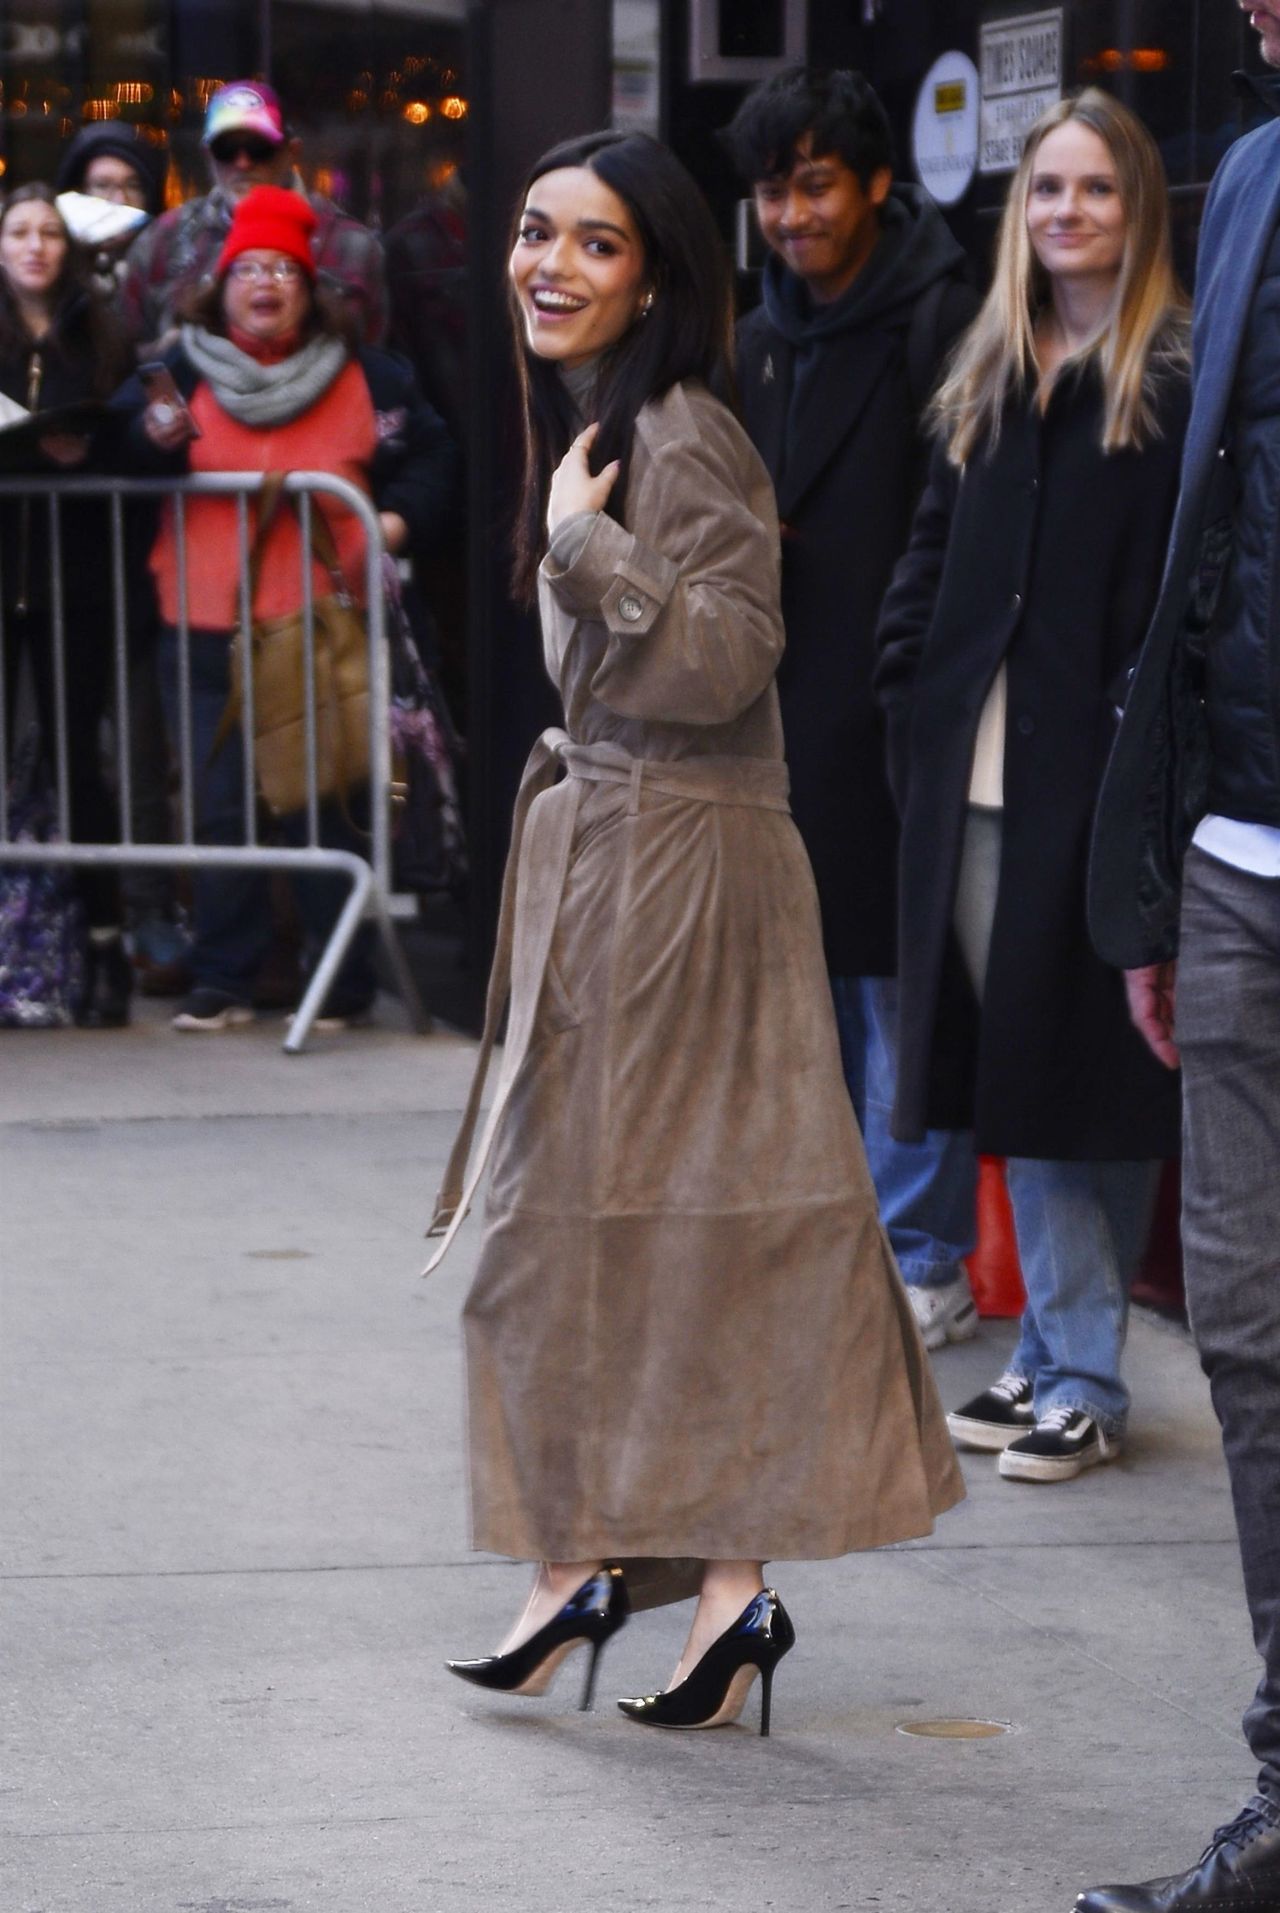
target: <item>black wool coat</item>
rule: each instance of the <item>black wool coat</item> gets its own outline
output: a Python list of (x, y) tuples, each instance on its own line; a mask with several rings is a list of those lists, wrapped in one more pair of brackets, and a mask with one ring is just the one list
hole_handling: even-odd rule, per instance
[(822, 341), (817, 369), (787, 433), (795, 352), (762, 306), (741, 322), (738, 334), (738, 386), (744, 422), (775, 483), (783, 541), (782, 601), (787, 646), (777, 676), (794, 815), (818, 884), (828, 971), (838, 976), (891, 975), (895, 969), (897, 818), (885, 773), (883, 729), (872, 691), (876, 623), (895, 563), (905, 548), (929, 458), (918, 417), (948, 349), (974, 316), (979, 298), (940, 246), (937, 275), (947, 282), (931, 311), (932, 359), (922, 392), (913, 391), (908, 362), (911, 310), (906, 303)]
[[(30, 338), (0, 353), (0, 393), (26, 407), (33, 356), (39, 355), (42, 370), (36, 411), (51, 411), (100, 398), (101, 371), (94, 359), (95, 339), (90, 320), (92, 294), (78, 289), (60, 307), (50, 331), (40, 342)], [(0, 582), (5, 606), (10, 609), (20, 594), (35, 611), (46, 612), (51, 600), (49, 511), (47, 500), (6, 498), (0, 502)], [(104, 501), (83, 499), (64, 502), (60, 511), (63, 598), (68, 608), (103, 610), (110, 594), (111, 539), (109, 509)], [(101, 428), (92, 433), (88, 456), (81, 464), (66, 468), (32, 448), (26, 469), (34, 478), (81, 478), (99, 475), (109, 467), (109, 433)], [(0, 475), (13, 480), (24, 474), (8, 458), (0, 462)], [(128, 362), (122, 349), (120, 370)]]
[[(1186, 379), (1166, 376), (1160, 395), (1161, 435), (1139, 450), (1106, 455), (1101, 451), (1102, 393), (1096, 373), (1061, 381), (1043, 418), (1032, 400), (1009, 407), (995, 452), (976, 454), (961, 474), (937, 450), (907, 551), (884, 606), (876, 684), (887, 719), (890, 775), (902, 813), (899, 992), (901, 1048), (894, 1133), (915, 1140), (928, 1127), (973, 1127), (980, 1151), (1050, 1160), (1137, 1159), (1178, 1153), (1179, 1087), (1130, 1026), (1121, 975), (1093, 953), (1086, 924), (1086, 872), (1092, 818), (1126, 683), (1158, 594), (1189, 404)], [(1004, 834), (998, 894), (982, 1015), (961, 965), (952, 920), (974, 744), (985, 698), (1002, 660), (1007, 666), (1008, 716), (1004, 761)]]

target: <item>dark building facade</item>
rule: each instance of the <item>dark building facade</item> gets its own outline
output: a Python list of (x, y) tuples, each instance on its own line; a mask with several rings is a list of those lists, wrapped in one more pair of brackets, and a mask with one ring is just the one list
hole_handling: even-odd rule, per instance
[[(1017, 133), (1050, 98), (1092, 82), (1113, 91), (1137, 112), (1157, 138), (1173, 190), (1179, 259), (1189, 276), (1200, 207), (1216, 166), (1230, 143), (1260, 116), (1258, 104), (1242, 98), (1231, 77), (1237, 69), (1259, 71), (1255, 37), (1234, 0), (1062, 0), (1051, 6), (1032, 0), (842, 0), (793, 1), (789, 11), (803, 22), (804, 56), (818, 64), (857, 66), (873, 81), (891, 113), (902, 176), (917, 177), (916, 144), (956, 164), (948, 188), (964, 187), (944, 209), (958, 235), (985, 266), (991, 232), (1016, 155)], [(690, 51), (700, 13), (717, 10), (702, 0), (671, 0), (665, 11), (663, 124), (667, 136), (714, 193), (726, 223), (737, 191), (714, 138), (744, 91), (743, 82), (692, 78)], [(781, 49), (789, 0), (765, 1), (749, 11), (775, 20), (771, 49)], [(733, 0), (721, 0), (725, 45), (732, 45)]]
[[(504, 553), (515, 444), (504, 274), (511, 205), (528, 162), (558, 139), (603, 123), (644, 127), (666, 137), (705, 187), (730, 245), (747, 233), (739, 188), (716, 139), (748, 85), (791, 57), (862, 68), (881, 92), (895, 126), (901, 175), (924, 177), (982, 274), (1021, 131), (1050, 98), (1093, 81), (1129, 102), (1156, 134), (1173, 189), (1179, 260), (1189, 279), (1203, 194), (1224, 151), (1263, 110), (1232, 86), (1232, 71), (1257, 65), (1254, 36), (1233, 0), (626, 0), (0, 0), (0, 187), (54, 175), (60, 150), (81, 124), (113, 116), (133, 120), (170, 153), (170, 203), (205, 189), (199, 127), (211, 88), (232, 76), (263, 74), (280, 89), (302, 140), (306, 180), (388, 235), (443, 205), (460, 252), (442, 263), (407, 245), (420, 279), (402, 279), (410, 350), (414, 315), (430, 330), (430, 299), (445, 293), (461, 339), (453, 396), (468, 460), (467, 551), (437, 581), (453, 693), (467, 729), (473, 872), (465, 935), (473, 978), (484, 972), (515, 781), (532, 735), (553, 715), (530, 620), (509, 606)], [(741, 278), (744, 303), (754, 298), (753, 274)]]

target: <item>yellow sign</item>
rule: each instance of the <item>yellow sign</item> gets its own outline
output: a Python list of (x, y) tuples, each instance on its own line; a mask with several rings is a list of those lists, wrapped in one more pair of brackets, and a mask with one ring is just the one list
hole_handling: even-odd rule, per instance
[(935, 112), (940, 115), (965, 111), (967, 95), (964, 81), (954, 81), (936, 86), (934, 92), (934, 104)]

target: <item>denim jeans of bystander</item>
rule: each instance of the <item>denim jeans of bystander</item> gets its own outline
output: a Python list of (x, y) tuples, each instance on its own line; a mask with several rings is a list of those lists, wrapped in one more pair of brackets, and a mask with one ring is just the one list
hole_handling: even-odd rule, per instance
[(1032, 1382), (1037, 1419), (1056, 1408), (1077, 1408), (1092, 1417), (1108, 1437), (1123, 1434), (1131, 1398), (1119, 1372), (1127, 1325), (1129, 1287), (1149, 1232), (1161, 1165), (1151, 1161), (1073, 1162), (1008, 1158), (1006, 1177), (1027, 1298), (1009, 1371)]
[(966, 1276), (963, 1262), (975, 1244), (977, 1165), (970, 1132), (930, 1131), (921, 1143), (905, 1144), (894, 1139), (889, 1128), (895, 1089), (897, 1041), (897, 987), (892, 977), (832, 978), (845, 1078), (863, 1138), (883, 1221), (906, 1284), (918, 1287), (944, 1286)]
[[(1033, 1384), (1036, 1419), (1055, 1409), (1076, 1409), (1091, 1417), (1106, 1437), (1123, 1435), (1130, 1397), (1119, 1372), (1128, 1316), (1128, 1291), (1150, 1227), (1161, 1164), (1154, 1161), (1076, 1161), (1009, 1157), (1005, 1168), (1018, 1252), (1027, 1294), (1018, 1346), (1008, 1372)], [(1003, 819), (1001, 811), (972, 806), (967, 813), (955, 908), (957, 937), (980, 1003), (983, 999), (1000, 876)]]

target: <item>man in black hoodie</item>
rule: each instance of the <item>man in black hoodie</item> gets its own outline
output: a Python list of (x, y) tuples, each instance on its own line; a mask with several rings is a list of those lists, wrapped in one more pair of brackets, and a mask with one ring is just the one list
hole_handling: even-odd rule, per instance
[(928, 457), (920, 421), (947, 352), (978, 309), (962, 250), (923, 190), (893, 183), (891, 135), (883, 107), (861, 75), (794, 67), (750, 93), (723, 137), (753, 197), (767, 247), (762, 303), (738, 328), (738, 372), (745, 423), (774, 479), (783, 527), (783, 601), (787, 647), (778, 676), (794, 816), (814, 866), (847, 1077), (881, 1207), (928, 1348), (968, 1338), (977, 1323), (962, 1259), (973, 1244), (975, 1165), (970, 1138), (934, 1132), (920, 1145), (899, 1145), (889, 1134), (896, 1047), (895, 969), (897, 818), (885, 775), (883, 740), (871, 686), (879, 605), (906, 544)]
[(57, 192), (75, 191), (129, 205), (156, 217), (163, 209), (168, 160), (167, 148), (149, 141), (138, 127), (123, 121), (101, 121), (85, 127), (75, 135), (60, 161), (55, 184)]
[[(138, 127), (122, 121), (104, 121), (86, 126), (75, 135), (60, 161), (55, 184), (58, 195), (72, 193), (130, 208), (152, 220), (163, 211), (168, 150), (149, 141)], [(124, 257), (139, 228), (136, 224), (108, 243), (96, 238), (87, 241), (94, 253), (94, 272), (99, 292), (113, 297), (123, 272)], [(60, 209), (76, 237), (83, 238), (68, 206)]]

